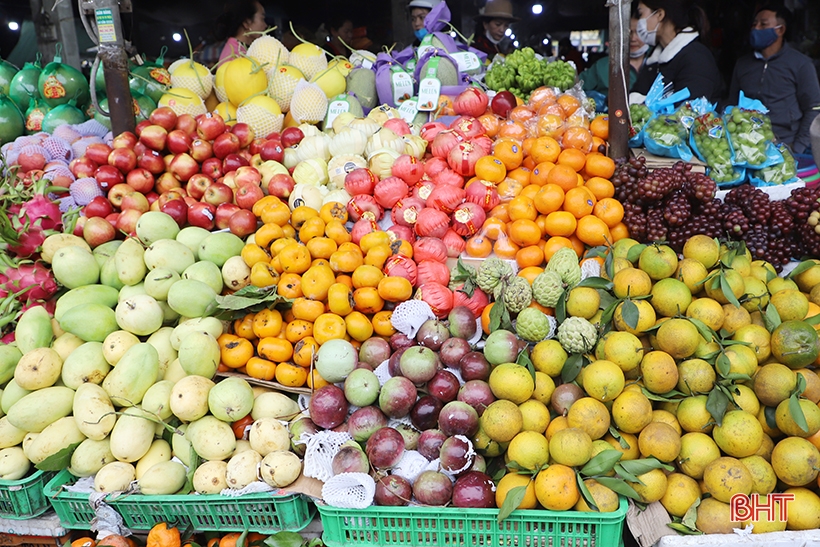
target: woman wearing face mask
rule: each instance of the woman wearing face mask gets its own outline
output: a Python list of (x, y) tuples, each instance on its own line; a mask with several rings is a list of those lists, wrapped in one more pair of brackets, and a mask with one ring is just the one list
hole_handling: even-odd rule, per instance
[(512, 3), (508, 0), (487, 0), (485, 6), (476, 18), (477, 24), (472, 46), (488, 55), (488, 59), (492, 59), (498, 52), (506, 54), (510, 41), (506, 34), (511, 23), (520, 20), (513, 16)]
[(411, 0), (407, 6), (414, 37), (413, 47), (418, 47), (424, 37), (427, 33), (424, 23), (426, 17), (431, 11), (442, 0)]
[[(629, 88), (631, 89), (637, 79), (638, 73), (645, 61), (649, 46), (641, 40), (636, 31), (638, 20), (637, 12), (633, 12), (630, 22), (629, 47)], [(580, 73), (579, 79), (583, 81), (583, 88), (585, 92), (595, 91), (607, 96), (609, 92), (609, 56), (604, 56), (587, 69)]]
[(665, 84), (671, 84), (675, 91), (688, 88), (690, 97), (705, 97), (713, 103), (720, 98), (723, 87), (722, 79), (714, 57), (711, 52), (700, 40), (708, 25), (705, 14), (692, 0), (641, 0), (638, 5), (639, 18), (636, 28), (637, 35), (648, 45), (654, 48), (640, 72), (634, 88), (635, 92), (644, 95), (648, 92), (658, 73), (662, 73)]
[(792, 147), (795, 152), (802, 153), (810, 148), (810, 127), (819, 111), (813, 109), (820, 106), (820, 86), (811, 59), (792, 48), (785, 41), (789, 14), (783, 6), (764, 6), (756, 12), (749, 38), (754, 52), (740, 58), (734, 68), (729, 97), (730, 104), (737, 104), (740, 89), (747, 96), (761, 101), (768, 108), (773, 130), (778, 139)]

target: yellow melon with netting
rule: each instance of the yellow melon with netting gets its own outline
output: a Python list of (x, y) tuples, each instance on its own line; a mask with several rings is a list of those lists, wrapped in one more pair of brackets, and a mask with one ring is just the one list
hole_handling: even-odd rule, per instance
[(201, 97), (189, 89), (174, 87), (166, 91), (162, 96), (158, 102), (158, 107), (166, 106), (172, 109), (178, 116), (184, 114), (189, 114), (195, 117), (201, 114), (205, 114), (207, 109)]
[(311, 79), (317, 74), (326, 69), (328, 65), (327, 59), (323, 50), (314, 44), (310, 43), (303, 43), (294, 47), (289, 54), (289, 63), (299, 69), (304, 75), (306, 79)]
[(248, 49), (247, 54), (265, 65), (264, 70), (268, 72), (281, 65), (288, 63), (289, 55), (288, 49), (277, 39), (269, 35), (261, 35), (255, 39)]
[(173, 88), (184, 88), (192, 91), (202, 99), (205, 99), (210, 93), (213, 87), (214, 79), (208, 68), (201, 64), (193, 61), (188, 61), (177, 66), (171, 74), (171, 84)]
[(328, 100), (324, 91), (317, 85), (302, 81), (300, 81), (297, 85), (291, 100), (290, 109), (290, 113), (296, 122), (301, 123), (316, 124), (323, 120), (327, 111), (328, 105)]
[(235, 106), (229, 102), (221, 102), (215, 106), (214, 112), (218, 113), (223, 119), (227, 125), (232, 126), (237, 123), (237, 110)]
[(306, 79), (303, 74), (298, 68), (289, 65), (282, 65), (274, 70), (268, 72), (268, 94), (277, 101), (284, 112), (289, 112), (292, 97), (300, 80)]
[(214, 82), (213, 91), (220, 102), (228, 102), (228, 97), (225, 88), (225, 75), (227, 70), (228, 62), (221, 64), (217, 69), (214, 78)]
[(237, 106), (247, 99), (267, 90), (267, 77), (260, 62), (249, 56), (244, 56), (225, 63), (226, 66), (224, 80), (225, 92), (229, 101)]
[(257, 95), (247, 100), (236, 109), (236, 118), (238, 122), (248, 124), (257, 136), (263, 137), (275, 132), (281, 131), (284, 117), (276, 101), (265, 95)]

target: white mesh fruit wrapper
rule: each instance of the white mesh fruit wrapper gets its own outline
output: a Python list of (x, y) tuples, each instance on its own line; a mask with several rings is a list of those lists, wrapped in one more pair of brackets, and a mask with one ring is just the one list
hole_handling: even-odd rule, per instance
[(67, 161), (71, 161), (74, 157), (73, 150), (68, 142), (58, 137), (49, 137), (43, 141), (42, 145), (49, 153), (52, 159), (59, 159)]
[(590, 277), (600, 277), (601, 273), (601, 265), (597, 261), (593, 260), (585, 260), (581, 265), (581, 280), (586, 279)]
[(473, 444), (470, 439), (465, 436), (461, 435), (457, 435), (454, 437), (466, 443), (469, 447), (465, 456), (466, 463), (462, 468), (458, 469), (447, 469), (442, 467), (442, 472), (446, 474), (455, 476), (467, 470), (473, 463), (474, 457), (476, 453), (473, 448)]
[(50, 161), (52, 157), (49, 151), (44, 147), (39, 144), (30, 144), (20, 148), (19, 151), (21, 155), (26, 155), (41, 154), (45, 158), (46, 162)]
[(366, 473), (343, 473), (333, 477), (326, 481), (322, 489), (322, 498), (329, 506), (351, 509), (363, 509), (369, 507), (373, 502), (376, 487), (374, 479)]
[(230, 497), (240, 497), (249, 494), (268, 492), (274, 491), (276, 489), (262, 481), (255, 481), (240, 489), (235, 489), (229, 488), (223, 489), (220, 493), (220, 495)]
[(79, 207), (79, 206), (72, 197), (68, 196), (58, 200), (58, 205), (61, 212), (65, 213), (74, 208)]
[(465, 382), (459, 369), (449, 367), (445, 367), (445, 371), (446, 370), (454, 375), (458, 380), (460, 385), (463, 385)]
[(80, 157), (84, 155), (87, 147), (91, 144), (98, 143), (103, 143), (104, 141), (99, 137), (92, 135), (90, 136), (85, 136), (72, 143), (72, 148), (75, 157)]
[(290, 102), (290, 112), (295, 121), (302, 123), (315, 123), (324, 119), (328, 106), (328, 102), (327, 97), (320, 87), (314, 83), (309, 83), (302, 78), (297, 84)]
[(96, 120), (92, 118), (80, 124), (73, 126), (73, 129), (82, 136), (87, 136), (91, 135), (102, 138), (104, 136), (109, 132), (108, 128)]
[(66, 141), (71, 144), (77, 140), (82, 137), (71, 125), (60, 125), (55, 128), (53, 132), (53, 136), (60, 138)]
[(392, 377), (389, 370), (389, 360), (384, 360), (379, 366), (374, 369), (374, 374), (378, 377), (379, 381), (382, 386)]
[(19, 150), (26, 146), (35, 145), (41, 145), (43, 139), (35, 135), (25, 136), (19, 137), (14, 141), (14, 145), (15, 149)]
[(401, 426), (405, 426), (407, 427), (414, 428), (411, 420), (409, 416), (403, 416), (405, 417), (393, 418), (389, 418), (387, 427), (397, 429)]
[(313, 478), (326, 482), (333, 476), (332, 467), (332, 461), (334, 457), (344, 443), (352, 439), (351, 434), (344, 432), (320, 431), (315, 434), (309, 435), (303, 435), (301, 440), (306, 441), (306, 452), (304, 458), (304, 475)]
[(391, 322), (392, 326), (410, 338), (414, 338), (422, 324), (429, 319), (435, 319), (435, 315), (429, 305), (425, 301), (413, 299), (401, 303), (395, 308), (391, 317)]
[(404, 452), (398, 464), (392, 469), (391, 474), (399, 476), (409, 481), (411, 485), (420, 474), (427, 469), (429, 462), (426, 458), (417, 451), (413, 450), (409, 450)]
[(475, 346), (481, 339), (483, 334), (483, 329), (480, 318), (476, 318), (476, 332), (471, 339), (467, 340), (471, 346)]

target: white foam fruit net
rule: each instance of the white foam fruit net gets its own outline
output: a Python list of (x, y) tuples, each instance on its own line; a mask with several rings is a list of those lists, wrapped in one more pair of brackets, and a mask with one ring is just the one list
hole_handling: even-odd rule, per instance
[(344, 443), (352, 439), (351, 434), (344, 432), (322, 431), (313, 434), (303, 434), (301, 439), (306, 445), (306, 451), (304, 459), (303, 475), (326, 482), (333, 476), (332, 463), (334, 457)]
[(398, 464), (392, 469), (391, 473), (406, 479), (412, 485), (417, 477), (428, 468), (429, 461), (417, 451), (413, 450), (406, 450), (403, 454)]
[(88, 136), (92, 135), (101, 138), (109, 132), (108, 128), (96, 120), (92, 118), (80, 124), (73, 126), (73, 129), (82, 136)]
[(363, 509), (372, 505), (376, 487), (374, 479), (368, 473), (342, 473), (327, 480), (322, 489), (322, 498), (329, 506), (352, 509)]
[(585, 260), (581, 265), (581, 280), (586, 279), (590, 277), (600, 277), (601, 273), (601, 265), (595, 260)]
[(382, 386), (392, 377), (389, 370), (389, 360), (384, 360), (379, 366), (374, 369), (374, 374), (378, 377), (379, 381)]
[(391, 323), (394, 328), (400, 332), (411, 338), (415, 336), (422, 324), (429, 319), (435, 319), (435, 315), (429, 305), (425, 301), (413, 299), (400, 303), (394, 310), (391, 317)]

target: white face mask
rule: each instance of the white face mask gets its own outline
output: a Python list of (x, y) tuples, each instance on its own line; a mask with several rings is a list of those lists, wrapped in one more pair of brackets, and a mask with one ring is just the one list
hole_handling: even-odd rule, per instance
[(649, 49), (649, 45), (644, 43), (641, 47), (635, 50), (630, 50), (630, 57), (633, 58), (639, 58), (644, 56), (648, 50)]
[(656, 34), (660, 23), (658, 23), (654, 29), (650, 31), (647, 27), (647, 22), (648, 18), (657, 13), (657, 10), (651, 13), (647, 18), (638, 20), (637, 25), (636, 32), (638, 36), (646, 45), (651, 46), (656, 45)]

